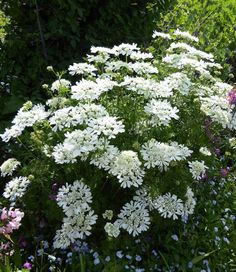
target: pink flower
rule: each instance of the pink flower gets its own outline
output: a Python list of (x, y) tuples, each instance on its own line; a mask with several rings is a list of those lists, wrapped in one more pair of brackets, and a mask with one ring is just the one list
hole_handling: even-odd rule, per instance
[(30, 270), (32, 269), (32, 264), (28, 262), (25, 262), (23, 266), (23, 268)]
[(2, 221), (6, 220), (8, 217), (7, 213), (7, 209), (4, 207), (2, 210), (2, 212), (0, 218)]

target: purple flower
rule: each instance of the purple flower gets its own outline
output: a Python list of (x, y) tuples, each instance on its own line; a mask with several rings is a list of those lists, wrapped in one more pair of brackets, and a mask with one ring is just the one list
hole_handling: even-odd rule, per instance
[(236, 104), (236, 92), (234, 87), (232, 90), (228, 92), (227, 99), (229, 103), (229, 104), (233, 105), (231, 104)]
[(26, 261), (23, 266), (23, 268), (30, 270), (32, 269), (32, 264)]

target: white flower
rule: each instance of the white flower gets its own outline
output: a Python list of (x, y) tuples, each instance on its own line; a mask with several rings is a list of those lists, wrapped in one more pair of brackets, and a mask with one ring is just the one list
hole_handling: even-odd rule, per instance
[(136, 92), (141, 95), (142, 95), (146, 98), (151, 98), (168, 97), (172, 96), (173, 93), (171, 88), (169, 86), (165, 81), (158, 82), (152, 79), (146, 79), (142, 77), (136, 77), (124, 76), (124, 81), (120, 83), (121, 88), (123, 86), (128, 90), (130, 90)]
[(116, 117), (106, 116), (102, 117), (99, 117), (95, 119), (90, 119), (88, 122), (88, 128), (89, 132), (98, 136), (102, 135), (101, 134), (105, 136), (109, 139), (115, 138), (115, 137), (117, 134), (125, 132), (124, 126), (121, 121), (118, 121)]
[(133, 52), (132, 54), (131, 52), (130, 58), (133, 60), (142, 60), (149, 59), (153, 59), (153, 55), (151, 53), (137, 52)]
[(212, 120), (222, 125), (223, 128), (226, 128), (228, 126), (230, 126), (231, 119), (232, 117), (231, 113), (230, 106), (226, 98), (221, 97), (217, 96), (212, 96), (208, 97), (205, 97), (201, 98), (201, 111), (203, 111), (206, 115), (211, 117)]
[(90, 203), (92, 203), (92, 195), (89, 187), (81, 181), (75, 180), (72, 186), (67, 184), (59, 189), (57, 196), (57, 201), (58, 205), (62, 208), (64, 212), (67, 216), (71, 216), (81, 212), (86, 211), (90, 209), (89, 204)]
[(146, 62), (136, 62), (134, 63), (129, 63), (129, 68), (133, 70), (136, 74), (141, 75), (156, 74), (158, 73), (158, 69), (150, 63)]
[(211, 154), (210, 150), (206, 147), (201, 147), (199, 150), (199, 152), (206, 156), (211, 156)]
[(188, 32), (183, 32), (178, 29), (174, 31), (173, 35), (182, 37), (188, 39), (192, 41), (198, 42), (199, 40), (197, 37), (193, 36)]
[(49, 114), (49, 113), (45, 111), (45, 107), (43, 105), (39, 104), (34, 106), (29, 110), (26, 110), (24, 105), (21, 109), (20, 109), (15, 117), (12, 122), (14, 124), (10, 129), (6, 129), (4, 133), (0, 135), (3, 141), (8, 142), (11, 138), (15, 138), (21, 135), (23, 131), (26, 127), (30, 127), (34, 125), (36, 122), (41, 121), (47, 118)]
[(28, 178), (21, 176), (13, 179), (9, 182), (6, 184), (3, 195), (4, 197), (9, 199), (11, 202), (15, 202), (17, 198), (21, 198), (24, 194), (27, 188), (30, 183), (30, 181)]
[(144, 108), (145, 112), (146, 112), (152, 116), (151, 123), (152, 126), (161, 125), (168, 126), (172, 118), (173, 119), (178, 120), (179, 118), (180, 117), (176, 114), (180, 111), (175, 107), (172, 107), (170, 103), (169, 102), (165, 100), (162, 101), (160, 100), (153, 99), (148, 102), (148, 103)]
[(114, 161), (111, 165), (110, 170), (109, 172), (113, 175), (117, 177), (121, 185), (121, 187), (125, 188), (128, 187), (128, 188), (132, 186), (137, 187), (142, 184), (143, 180), (144, 172), (141, 168), (141, 162), (139, 161), (137, 153), (134, 152), (130, 150), (126, 151), (123, 151), (116, 157)]
[(119, 225), (119, 227), (124, 229), (130, 234), (134, 237), (138, 235), (142, 232), (148, 230), (150, 223), (150, 218), (148, 210), (137, 202), (131, 201), (131, 202), (124, 205), (118, 216), (118, 218), (115, 223)]
[(161, 215), (161, 216), (165, 218), (169, 218), (173, 217), (173, 220), (178, 219), (178, 216), (182, 215), (184, 206), (182, 200), (177, 198), (177, 196), (173, 194), (173, 195), (172, 195), (169, 193), (166, 194), (155, 199), (154, 203), (155, 207)]
[(182, 145), (180, 145), (175, 142), (173, 142), (169, 144), (165, 143), (161, 143), (155, 140), (156, 139), (152, 139), (143, 145), (141, 151), (140, 151), (142, 156), (145, 161), (144, 167), (145, 166), (149, 169), (157, 166), (161, 172), (162, 171), (165, 170), (165, 172), (172, 161), (178, 161), (183, 160), (187, 157), (191, 155), (192, 151), (190, 150), (186, 147)]
[(99, 142), (97, 137), (95, 134), (91, 134), (90, 131), (86, 130), (74, 130), (74, 131), (70, 133), (66, 133), (66, 138), (62, 144), (61, 143), (55, 146), (53, 149), (52, 155), (57, 163), (60, 164), (66, 163), (75, 162), (77, 157), (86, 158), (86, 157), (91, 151), (95, 151), (98, 147), (99, 146)]
[(14, 171), (16, 170), (19, 165), (21, 165), (21, 163), (14, 158), (11, 158), (3, 162), (1, 166), (0, 167), (1, 172), (1, 176), (4, 177), (8, 175), (9, 176), (11, 176)]
[(191, 173), (194, 179), (199, 180), (205, 175), (206, 171), (206, 169), (208, 169), (207, 165), (206, 167), (204, 161), (191, 161), (193, 162), (188, 162), (190, 170)]
[(120, 233), (119, 227), (120, 226), (116, 223), (113, 224), (109, 222), (107, 223), (106, 224), (104, 228), (107, 233), (110, 237), (114, 237), (116, 238), (118, 237)]
[(59, 79), (52, 83), (51, 90), (54, 91), (59, 91), (61, 87), (62, 88), (69, 88), (71, 84), (70, 81), (63, 79)]
[(194, 197), (194, 194), (191, 188), (188, 185), (187, 190), (186, 195), (185, 195), (187, 199), (185, 203), (184, 202), (183, 212), (182, 216), (187, 216), (185, 215), (193, 214), (195, 206), (196, 206), (196, 201)]
[(164, 83), (165, 81), (171, 90), (173, 89), (178, 91), (182, 94), (184, 95), (188, 95), (190, 89), (192, 85), (193, 85), (191, 81), (185, 73), (179, 72), (175, 72), (177, 73), (174, 73), (164, 79)]
[(118, 46), (114, 46), (112, 49), (112, 53), (113, 51), (116, 56), (121, 55), (128, 55), (126, 56), (130, 55), (135, 52), (139, 51), (140, 49), (141, 48), (137, 47), (137, 44), (128, 44), (123, 43)]
[(104, 219), (112, 220), (113, 216), (113, 211), (111, 210), (105, 210), (105, 211), (102, 215)]
[(68, 69), (69, 70), (69, 74), (73, 75), (78, 74), (78, 75), (89, 74), (94, 76), (97, 74), (93, 73), (97, 71), (97, 70), (94, 65), (85, 63), (73, 63), (73, 65), (70, 65)]
[(149, 192), (148, 187), (143, 187), (139, 189), (135, 192), (135, 194), (133, 198), (134, 201), (139, 203), (142, 206), (147, 207), (150, 211), (154, 209), (154, 204), (153, 199), (150, 195)]
[(165, 39), (170, 40), (171, 38), (170, 34), (167, 34), (162, 32), (154, 31), (152, 35), (152, 38), (160, 37)]
[(108, 78), (104, 78), (104, 79), (97, 78), (96, 81), (87, 80), (83, 79), (75, 85), (71, 87), (71, 94), (72, 92), (71, 98), (78, 100), (94, 100), (98, 99), (101, 94), (108, 91), (113, 89), (113, 87), (118, 85), (117, 82), (113, 81)]
[(98, 217), (94, 213), (94, 212), (89, 205), (92, 201), (92, 197), (91, 193), (90, 188), (81, 181), (75, 181), (72, 186), (67, 184), (61, 188), (59, 190), (57, 197), (57, 202), (59, 206), (63, 208), (63, 210), (66, 215), (63, 220), (63, 224), (61, 230), (57, 231), (56, 235), (54, 239), (54, 248), (64, 248), (68, 247), (72, 243), (73, 243), (78, 239), (83, 239), (91, 234), (92, 225), (95, 224)]
[(111, 165), (114, 161), (117, 156), (118, 156), (120, 152), (119, 152), (118, 148), (112, 145), (106, 145), (104, 149), (100, 151), (99, 149), (97, 153), (96, 153), (90, 163), (96, 166), (101, 169), (102, 168), (107, 171), (110, 170)]

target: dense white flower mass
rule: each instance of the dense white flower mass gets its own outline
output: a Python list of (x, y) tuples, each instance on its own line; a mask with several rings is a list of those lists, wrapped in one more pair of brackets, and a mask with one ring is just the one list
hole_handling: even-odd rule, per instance
[(211, 154), (210, 150), (206, 147), (201, 147), (199, 150), (199, 152), (206, 156), (211, 156)]
[(67, 184), (58, 190), (57, 201), (58, 205), (62, 208), (66, 216), (63, 220), (62, 229), (58, 230), (54, 239), (54, 248), (63, 248), (67, 247), (78, 239), (83, 239), (91, 234), (92, 225), (96, 224), (97, 216), (94, 212), (89, 205), (92, 201), (92, 195), (89, 187), (81, 181), (76, 180), (71, 186)]
[(21, 176), (13, 179), (9, 182), (6, 185), (3, 194), (4, 197), (9, 199), (9, 201), (14, 202), (18, 199), (16, 198), (20, 198), (24, 195), (27, 188), (30, 183), (30, 180), (26, 177)]
[(111, 166), (115, 159), (119, 154), (120, 152), (117, 147), (116, 147), (112, 145), (106, 145), (105, 148), (96, 154), (94, 156), (90, 163), (96, 166), (101, 169), (101, 168), (107, 171), (110, 170)]
[(189, 169), (194, 179), (199, 180), (205, 175), (206, 171), (206, 169), (207, 169), (209, 168), (205, 165), (204, 161), (191, 161), (193, 162), (188, 162), (189, 166)]
[(90, 152), (95, 150), (98, 148), (99, 142), (96, 134), (91, 134), (90, 130), (84, 129), (86, 130), (74, 130), (73, 132), (69, 133), (69, 132), (65, 134), (66, 138), (62, 144), (60, 143), (55, 146), (53, 150), (52, 155), (57, 163), (60, 164), (66, 163), (75, 162), (77, 157), (85, 158)]
[(173, 220), (178, 219), (178, 216), (181, 216), (183, 213), (184, 207), (183, 202), (180, 198), (179, 200), (176, 195), (172, 195), (169, 193), (166, 194), (162, 196), (159, 196), (156, 200), (155, 198), (154, 205), (156, 209), (157, 209), (161, 216), (165, 218), (169, 218), (173, 217)]
[(3, 162), (1, 166), (0, 165), (1, 176), (3, 177), (7, 176), (11, 176), (14, 171), (16, 170), (19, 165), (21, 165), (21, 163), (17, 160), (15, 158), (11, 158)]
[(168, 101), (164, 100), (159, 100), (153, 99), (148, 102), (148, 103), (144, 108), (145, 112), (146, 112), (152, 116), (151, 123), (152, 126), (156, 126), (161, 125), (168, 126), (172, 118), (173, 119), (178, 120), (179, 118), (180, 117), (176, 114), (180, 111), (175, 107), (172, 107), (170, 103)]
[(228, 126), (230, 126), (230, 122), (232, 117), (231, 113), (230, 106), (226, 98), (217, 96), (212, 96), (208, 97), (202, 97), (201, 100), (201, 110), (214, 121), (221, 124), (225, 129)]
[(67, 80), (63, 79), (59, 79), (52, 83), (51, 90), (54, 91), (59, 91), (61, 87), (62, 88), (69, 88), (71, 86), (71, 82)]
[(185, 95), (188, 95), (189, 91), (193, 84), (190, 79), (185, 73), (181, 72), (177, 72), (172, 74), (166, 78), (165, 78), (164, 82), (166, 82), (171, 90), (172, 89), (179, 91), (181, 94)]
[(119, 227), (124, 229), (125, 230), (134, 237), (138, 235), (142, 232), (148, 230), (150, 223), (150, 218), (148, 210), (137, 202), (131, 201), (131, 202), (124, 205), (121, 211), (118, 216), (118, 219), (114, 222), (119, 225)]
[(178, 161), (183, 160), (190, 156), (193, 152), (183, 145), (179, 145), (179, 144), (175, 142), (169, 143), (171, 144), (163, 143), (159, 142), (154, 139), (152, 139), (143, 145), (141, 151), (140, 151), (142, 156), (144, 160), (145, 161), (144, 166), (148, 168), (152, 168), (157, 166), (160, 171), (166, 171), (168, 167), (172, 161)]
[(76, 85), (72, 86), (71, 89), (71, 98), (78, 100), (87, 100), (91, 101), (93, 100), (97, 100), (101, 94), (108, 91), (114, 89), (112, 88), (118, 85), (118, 83), (114, 81), (113, 81), (108, 78), (104, 78), (104, 79), (97, 78), (96, 81), (82, 79), (81, 81), (76, 83)]
[(120, 86), (124, 86), (127, 90), (133, 91), (139, 94), (144, 96), (146, 98), (154, 98), (165, 97), (169, 97), (173, 94), (172, 90), (165, 81), (158, 82), (152, 79), (146, 79), (142, 77), (135, 77), (125, 76), (123, 82), (120, 83)]
[(137, 187), (142, 184), (144, 175), (144, 172), (141, 167), (141, 163), (138, 158), (138, 154), (133, 151), (129, 150), (127, 151), (122, 151), (115, 159), (110, 168), (110, 173), (118, 178), (118, 179), (122, 188), (130, 187), (132, 186)]
[(121, 121), (117, 120), (117, 117), (105, 116), (104, 117), (100, 117), (88, 120), (88, 129), (90, 132), (91, 133), (95, 135), (100, 136), (101, 134), (107, 137), (108, 139), (115, 138), (117, 134), (124, 132), (125, 132), (124, 126)]
[(77, 106), (73, 107), (72, 106), (68, 107), (65, 107), (54, 112), (52, 116), (49, 118), (49, 122), (52, 127), (54, 131), (60, 130), (71, 127), (83, 124), (87, 124), (88, 123), (90, 119), (94, 119), (108, 115), (108, 114), (104, 107), (100, 105), (92, 104), (85, 104)]

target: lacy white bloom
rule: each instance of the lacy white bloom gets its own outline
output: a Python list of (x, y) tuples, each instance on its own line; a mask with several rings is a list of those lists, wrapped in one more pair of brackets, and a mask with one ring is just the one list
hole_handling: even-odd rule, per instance
[(91, 53), (95, 53), (96, 55), (96, 53), (109, 54), (115, 54), (115, 50), (110, 48), (104, 47), (98, 47), (92, 46), (90, 50)]
[(154, 31), (152, 35), (152, 38), (160, 37), (165, 39), (170, 40), (171, 38), (170, 34), (167, 34), (162, 32)]
[(216, 122), (221, 124), (223, 128), (226, 128), (230, 123), (232, 117), (230, 109), (230, 106), (226, 98), (221, 97), (217, 96), (209, 96), (211, 97), (207, 97), (201, 98), (201, 109), (206, 115), (211, 117), (212, 120)]
[(120, 83), (120, 86), (125, 86), (126, 89), (136, 92), (141, 95), (142, 95), (146, 98), (151, 98), (168, 97), (172, 96), (173, 93), (167, 82), (162, 81), (158, 82), (152, 79), (146, 79), (142, 77), (134, 77), (126, 76), (125, 78), (124, 76), (124, 81)]
[(139, 51), (140, 49), (141, 48), (137, 47), (137, 44), (128, 44), (123, 43), (118, 46), (114, 46), (112, 49), (112, 52), (114, 52), (114, 54), (118, 56), (119, 55), (126, 55), (128, 56), (135, 52)]
[(205, 170), (209, 168), (205, 165), (204, 161), (191, 161), (193, 162), (188, 162), (190, 170), (191, 173), (194, 179), (199, 180), (205, 175), (206, 172), (207, 171)]
[(148, 103), (144, 108), (145, 112), (146, 112), (152, 116), (151, 123), (151, 125), (156, 126), (161, 125), (168, 126), (172, 118), (173, 119), (178, 120), (179, 118), (180, 117), (176, 114), (180, 111), (175, 107), (172, 107), (170, 103), (169, 102), (165, 100), (162, 101), (160, 100), (153, 99), (148, 102)]
[(148, 230), (150, 223), (150, 218), (148, 210), (137, 202), (131, 201), (131, 202), (124, 205), (115, 223), (116, 223), (120, 226), (119, 227), (124, 229), (130, 234), (134, 237), (138, 235), (142, 232)]
[(98, 55), (88, 55), (87, 53), (87, 58), (88, 62), (100, 63), (104, 64), (108, 61), (109, 57), (110, 56), (106, 53), (102, 53)]
[(0, 167), (1, 172), (1, 176), (4, 177), (8, 175), (9, 176), (13, 175), (12, 174), (17, 168), (21, 163), (17, 160), (15, 158), (11, 158), (9, 159), (4, 162), (3, 163)]
[(83, 63), (73, 63), (73, 65), (70, 65), (68, 69), (70, 74), (72, 75), (79, 74), (77, 75), (89, 74), (94, 76), (97, 74), (93, 73), (97, 71), (97, 70), (95, 66), (91, 64)]
[(149, 192), (148, 187), (143, 187), (139, 189), (135, 192), (135, 194), (133, 198), (134, 201), (139, 203), (140, 205), (145, 207), (149, 209), (148, 210), (152, 211), (155, 207), (154, 208), (154, 203), (153, 199), (150, 195)]
[(102, 134), (108, 138), (109, 139), (115, 138), (115, 137), (117, 134), (125, 132), (124, 126), (121, 121), (117, 120), (117, 117), (105, 116), (104, 117), (100, 117), (95, 119), (90, 119), (88, 122), (88, 129), (91, 133), (96, 135), (98, 136)]
[(186, 196), (187, 199), (185, 203), (184, 202), (183, 212), (183, 216), (184, 216), (188, 215), (193, 214), (196, 204), (196, 201), (194, 197), (194, 194), (191, 188), (189, 187), (187, 187), (187, 191), (185, 196)]
[(183, 203), (181, 199), (178, 199), (176, 195), (172, 195), (169, 193), (166, 194), (162, 196), (159, 196), (157, 199), (156, 198), (154, 203), (155, 207), (161, 215), (161, 216), (165, 218), (169, 218), (173, 217), (173, 220), (178, 219), (178, 216), (181, 216), (184, 208)]
[(190, 89), (192, 85), (193, 85), (191, 81), (186, 74), (181, 72), (177, 72), (172, 74), (163, 80), (165, 81), (171, 90), (173, 89), (178, 91), (182, 94), (184, 95), (188, 95)]
[(92, 203), (92, 195), (89, 187), (81, 181), (75, 180), (72, 186), (67, 184), (59, 189), (57, 196), (57, 202), (59, 206), (63, 209), (64, 213), (68, 216), (70, 216), (83, 211), (90, 209), (89, 204), (90, 203)]
[(119, 236), (120, 232), (119, 225), (116, 223), (113, 224), (109, 222), (107, 223), (106, 224), (104, 228), (107, 233), (110, 237), (114, 237), (117, 238)]
[(105, 210), (105, 211), (102, 215), (104, 219), (112, 220), (113, 216), (113, 211), (111, 210)]
[(141, 162), (139, 161), (137, 153), (134, 152), (130, 150), (128, 151), (123, 151), (115, 158), (114, 162), (111, 166), (110, 171), (111, 174), (117, 177), (120, 183), (123, 188), (134, 186), (137, 187), (142, 184), (143, 180), (144, 172), (141, 168)]
[(47, 104), (50, 108), (50, 111), (52, 111), (56, 109), (65, 107), (68, 103), (69, 105), (69, 99), (65, 97), (56, 96), (58, 97), (54, 97), (46, 101), (46, 106)]
[(9, 199), (11, 202), (15, 202), (17, 198), (21, 198), (24, 195), (27, 188), (30, 183), (30, 180), (25, 177), (21, 176), (13, 179), (9, 182), (6, 185), (3, 195), (4, 197)]
[(137, 75), (141, 75), (156, 74), (158, 73), (158, 69), (151, 64), (152, 63), (144, 62), (137, 62), (133, 63), (129, 63), (129, 68), (131, 68)]
[(199, 150), (199, 152), (206, 156), (211, 156), (211, 154), (210, 150), (206, 147), (201, 147)]
[(59, 144), (54, 147), (52, 155), (55, 159), (56, 163), (61, 164), (65, 163), (76, 162), (76, 158), (79, 157), (83, 158), (85, 156), (89, 155), (90, 152), (95, 150), (97, 149), (99, 144), (97, 136), (95, 134), (91, 134), (90, 131), (86, 130), (74, 130), (73, 132), (65, 134), (66, 138), (62, 144)]
[(199, 40), (196, 36), (192, 36), (189, 32), (185, 32), (181, 31), (178, 29), (174, 31), (173, 35), (182, 37), (188, 39), (192, 41), (198, 42)]
[(54, 240), (53, 247), (55, 248), (59, 248), (63, 249), (68, 248), (70, 244), (75, 242), (79, 239), (83, 239), (91, 234), (92, 225), (96, 224), (97, 217), (98, 216), (93, 213), (95, 212), (90, 210), (90, 211), (80, 213), (70, 217), (65, 217), (63, 220), (63, 224), (61, 229), (57, 231), (55, 238), (54, 236)]
[(130, 58), (133, 60), (140, 60), (153, 59), (153, 55), (151, 53), (137, 52), (133, 52), (132, 54), (131, 52)]
[(26, 110), (24, 106), (20, 109), (15, 117), (12, 122), (14, 124), (10, 129), (6, 129), (4, 133), (0, 135), (3, 141), (7, 142), (12, 138), (14, 138), (20, 136), (25, 128), (33, 126), (37, 121), (41, 121), (47, 118), (49, 114), (49, 113), (45, 111), (45, 107), (43, 105), (39, 104), (34, 106), (30, 110)]
[(145, 166), (149, 169), (157, 166), (161, 172), (162, 171), (165, 170), (165, 172), (172, 161), (178, 161), (183, 160), (187, 157), (191, 155), (192, 151), (183, 145), (181, 145), (175, 142), (173, 142), (169, 144), (165, 143), (161, 143), (155, 140), (156, 139), (152, 139), (145, 143), (142, 147), (141, 152), (142, 156), (145, 161), (144, 167)]
[(70, 81), (63, 79), (59, 79), (52, 83), (51, 90), (54, 91), (59, 91), (60, 88), (69, 88), (71, 84)]
[(110, 170), (111, 166), (115, 159), (119, 154), (120, 152), (117, 147), (116, 147), (112, 145), (107, 145), (103, 150), (103, 152), (99, 150), (100, 151), (96, 153), (90, 163), (96, 166), (101, 169), (101, 168), (107, 171)]
[(190, 55), (198, 57), (201, 59), (205, 59), (210, 61), (214, 61), (214, 58), (212, 54), (208, 53), (205, 52), (197, 49), (196, 48), (189, 45), (185, 43), (172, 43), (168, 49), (166, 50), (170, 52), (171, 52), (176, 49), (181, 49), (187, 51)]
[(108, 114), (104, 107), (100, 105), (92, 104), (85, 104), (73, 107), (72, 106), (63, 108), (58, 110), (53, 113), (52, 117), (50, 117), (49, 122), (53, 127), (52, 130), (55, 131), (83, 124), (87, 124), (90, 119), (93, 118), (97, 118), (108, 115)]
[(97, 78), (96, 81), (87, 80), (83, 79), (75, 85), (71, 87), (71, 94), (72, 92), (71, 98), (78, 100), (94, 100), (98, 99), (101, 94), (108, 91), (113, 89), (113, 87), (118, 85), (117, 82), (113, 81), (108, 78), (104, 78), (104, 79)]
[[(85, 236), (89, 236), (91, 233), (92, 225), (96, 224), (97, 216), (94, 212), (89, 205), (92, 201), (92, 197), (91, 193), (90, 188), (81, 181), (75, 181), (72, 186), (67, 184), (61, 188), (59, 190), (57, 197), (57, 202), (60, 207), (62, 207), (64, 212), (66, 216), (63, 220), (63, 224), (61, 230), (57, 231), (57, 233), (54, 239), (54, 248), (64, 248), (68, 247), (72, 243), (73, 243), (78, 239), (84, 239)], [(62, 244), (64, 240), (64, 245)]]

